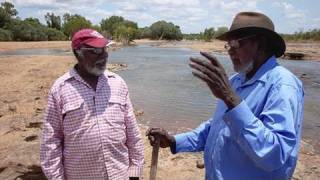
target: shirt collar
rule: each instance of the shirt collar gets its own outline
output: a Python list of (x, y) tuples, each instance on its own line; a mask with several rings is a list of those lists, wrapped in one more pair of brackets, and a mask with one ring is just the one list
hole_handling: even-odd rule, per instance
[(257, 81), (260, 81), (265, 83), (267, 80), (267, 76), (264, 74), (268, 71), (272, 69), (279, 64), (277, 63), (276, 59), (277, 58), (273, 55), (262, 65), (254, 75), (252, 78), (247, 81), (245, 81), (246, 79), (245, 74), (239, 74), (239, 76), (238, 77), (242, 85), (248, 85), (252, 84)]
[[(83, 83), (87, 84), (83, 79), (78, 73), (75, 68), (76, 66), (75, 64), (74, 68), (72, 68), (69, 72), (69, 77), (67, 79), (73, 78)], [(108, 70), (106, 70), (104, 74), (100, 75), (98, 81), (108, 81), (109, 78), (115, 78), (115, 73), (111, 72)]]

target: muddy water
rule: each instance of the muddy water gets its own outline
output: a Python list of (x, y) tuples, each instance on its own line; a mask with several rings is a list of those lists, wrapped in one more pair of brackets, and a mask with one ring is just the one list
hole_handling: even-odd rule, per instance
[[(132, 100), (136, 109), (144, 109), (144, 115), (140, 121), (144, 124), (151, 126), (159, 126), (164, 127), (172, 131), (181, 131), (195, 127), (210, 117), (214, 111), (216, 104), (216, 100), (211, 94), (206, 85), (199, 80), (192, 76), (190, 68), (188, 66), (188, 58), (191, 56), (199, 56), (198, 52), (187, 49), (167, 48), (161, 48), (144, 45), (124, 48), (110, 53), (109, 62), (114, 63), (124, 63), (128, 64), (128, 69), (119, 73), (127, 82)], [(299, 77), (303, 81), (305, 90), (305, 104), (303, 130), (303, 137), (312, 141), (318, 152), (320, 153), (320, 74), (320, 62), (310, 61), (304, 61), (282, 60), (280, 58), (279, 63), (286, 67)], [(71, 52), (67, 52), (59, 49), (41, 49), (36, 51), (31, 49), (4, 52), (0, 52), (0, 55), (72, 55)], [(229, 75), (233, 74), (232, 66), (231, 62), (227, 56), (216, 55), (226, 69)]]

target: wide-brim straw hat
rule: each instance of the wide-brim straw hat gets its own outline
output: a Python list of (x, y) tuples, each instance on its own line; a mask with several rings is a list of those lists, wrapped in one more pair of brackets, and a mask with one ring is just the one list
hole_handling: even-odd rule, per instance
[(285, 41), (283, 39), (279, 34), (274, 31), (274, 25), (272, 21), (265, 15), (260, 13), (254, 12), (239, 12), (235, 17), (229, 30), (216, 38), (220, 40), (227, 41), (231, 37), (237, 36), (241, 36), (257, 34), (261, 34), (266, 36), (270, 43), (269, 42), (269, 46), (273, 46), (271, 47), (276, 57), (281, 57), (284, 53), (286, 49)]

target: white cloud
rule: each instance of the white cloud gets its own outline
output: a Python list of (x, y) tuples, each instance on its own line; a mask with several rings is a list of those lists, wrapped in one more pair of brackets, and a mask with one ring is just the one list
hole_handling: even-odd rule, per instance
[[(168, 21), (180, 26), (183, 32), (199, 32), (209, 27), (216, 27), (225, 26), (229, 27), (234, 16), (241, 11), (256, 11), (264, 13), (271, 16), (283, 32), (294, 31), (302, 28), (307, 29), (318, 26), (320, 20), (309, 20), (309, 13), (307, 9), (302, 10), (298, 3), (302, 4), (306, 2), (292, 2), (292, 4), (285, 0), (234, 0), (146, 0), (67, 0), (0, 0), (0, 2), (8, 1), (13, 3), (17, 9), (21, 18), (25, 18), (31, 16), (39, 18), (44, 23), (44, 14), (51, 12), (61, 16), (65, 13), (75, 14), (79, 14), (86, 17), (96, 25), (103, 19), (113, 15), (123, 16), (125, 18), (137, 22), (140, 27), (148, 26), (159, 20), (163, 20)], [(319, 17), (316, 13), (312, 19)], [(266, 5), (271, 7), (262, 7)]]

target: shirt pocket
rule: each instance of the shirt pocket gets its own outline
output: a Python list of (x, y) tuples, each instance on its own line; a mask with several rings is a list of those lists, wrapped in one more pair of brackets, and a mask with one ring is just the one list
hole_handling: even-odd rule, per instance
[(63, 123), (64, 131), (68, 133), (66, 134), (73, 132), (82, 128), (86, 123), (86, 112), (84, 108), (84, 100), (80, 99), (69, 102), (68, 102), (64, 104), (62, 109), (63, 119)]
[(124, 142), (126, 139), (126, 134), (125, 136), (126, 131), (125, 118), (126, 109), (126, 105), (124, 101), (119, 97), (113, 97), (108, 101), (106, 111), (106, 120), (105, 118), (106, 123), (110, 129), (110, 134), (109, 139), (113, 142)]

